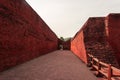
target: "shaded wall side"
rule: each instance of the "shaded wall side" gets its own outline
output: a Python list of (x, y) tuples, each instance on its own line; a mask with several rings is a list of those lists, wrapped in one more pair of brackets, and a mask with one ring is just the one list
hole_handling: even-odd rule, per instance
[(106, 19), (108, 20), (106, 21), (106, 23), (107, 21), (106, 26), (108, 30), (108, 40), (110, 43), (112, 47), (115, 51), (115, 54), (119, 64), (120, 66), (120, 44), (119, 46), (120, 40), (120, 14), (112, 14), (108, 15)]
[(58, 39), (56, 35), (53, 32), (47, 25), (36, 13), (25, 1), (26, 0), (0, 0), (0, 71), (4, 70), (8, 68), (24, 62), (32, 59), (39, 56), (52, 51), (57, 50), (58, 44)]
[(80, 58), (83, 62), (87, 63), (87, 59), (85, 46), (84, 41), (84, 35), (82, 30), (81, 32), (77, 33), (76, 37), (74, 37), (74, 38), (71, 42), (71, 51)]

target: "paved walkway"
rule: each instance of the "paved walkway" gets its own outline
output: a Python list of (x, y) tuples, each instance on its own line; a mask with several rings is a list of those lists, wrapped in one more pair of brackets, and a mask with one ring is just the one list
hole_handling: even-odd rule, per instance
[(97, 79), (88, 69), (85, 64), (80, 61), (71, 51), (54, 51), (54, 52), (44, 55), (33, 60), (27, 62), (23, 64), (17, 66), (13, 68), (12, 68), (0, 73), (0, 80), (97, 80)]

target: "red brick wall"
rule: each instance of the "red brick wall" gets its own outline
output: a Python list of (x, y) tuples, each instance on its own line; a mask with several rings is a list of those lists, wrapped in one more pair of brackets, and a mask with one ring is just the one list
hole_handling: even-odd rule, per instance
[(93, 55), (100, 54), (100, 51), (99, 54), (95, 48), (96, 46), (100, 46), (98, 45), (103, 42), (103, 44), (105, 39), (105, 35), (104, 31), (105, 33), (104, 22), (104, 18), (102, 17), (92, 17), (91, 19), (90, 17), (80, 30), (75, 36), (72, 41), (71, 46), (72, 51), (80, 57), (80, 59), (82, 59), (86, 64), (87, 62), (87, 53), (93, 53)]
[(89, 53), (93, 55), (93, 56), (97, 58), (101, 61), (107, 63), (109, 63), (117, 67), (119, 67), (114, 54), (115, 54), (114, 50), (112, 49), (107, 40), (106, 35), (105, 21), (105, 17), (91, 17), (93, 18), (89, 18), (86, 23), (85, 23), (80, 31), (76, 34), (71, 43), (71, 50), (82, 60), (86, 63), (87, 63), (87, 56), (85, 56)]
[(106, 18), (106, 27), (108, 35), (108, 39), (110, 43), (111, 44), (113, 49), (114, 49), (116, 53), (115, 54), (119, 64), (120, 66), (120, 43), (119, 45), (120, 41), (120, 14), (109, 14)]
[(88, 22), (87, 23), (85, 28), (84, 26), (84, 34), (85, 38), (84, 40), (85, 42), (86, 52), (91, 54), (93, 55), (101, 61), (106, 63), (111, 64), (116, 67), (119, 67), (115, 57), (115, 53), (111, 46), (107, 40), (107, 39), (106, 35), (107, 36), (105, 24), (105, 17), (92, 17), (94, 18), (89, 18)]
[(83, 31), (81, 31), (77, 33), (75, 37), (71, 40), (71, 51), (80, 58), (83, 62), (87, 63), (87, 59), (85, 46), (84, 41), (84, 36)]
[(56, 35), (55, 35), (47, 25), (36, 13), (25, 1), (26, 0), (0, 0), (0, 71), (24, 62), (31, 59), (39, 56), (46, 53), (56, 50), (58, 46), (57, 47), (58, 39)]

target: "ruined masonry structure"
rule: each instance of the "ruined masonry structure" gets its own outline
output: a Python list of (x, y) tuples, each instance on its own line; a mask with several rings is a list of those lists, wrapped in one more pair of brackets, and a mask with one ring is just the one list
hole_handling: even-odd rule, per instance
[(0, 0), (0, 71), (1, 71), (8, 68), (24, 62), (32, 59), (39, 56), (52, 51), (56, 50), (58, 46), (57, 47), (58, 39), (57, 37), (48, 26), (36, 13), (26, 2), (25, 0)]
[[(119, 67), (118, 62), (120, 62), (116, 59), (117, 57), (117, 55), (120, 55), (120, 54), (115, 54), (117, 53), (115, 51), (117, 50), (113, 49), (113, 46), (109, 43), (107, 35), (108, 31), (107, 33), (107, 29), (105, 25), (108, 24), (109, 24), (109, 22), (108, 22), (107, 22), (105, 17), (91, 17), (91, 19), (90, 17), (84, 25), (83, 24), (82, 30), (81, 28), (79, 32), (78, 30), (78, 32), (74, 37), (71, 42), (71, 50), (79, 57), (80, 57), (81, 60), (86, 63), (88, 62), (88, 57), (87, 55), (88, 53), (93, 55), (101, 61), (103, 61), (103, 62), (111, 64), (116, 67)], [(116, 34), (114, 33), (110, 33), (114, 35)], [(109, 37), (109, 39), (111, 42), (110, 38), (110, 34)], [(110, 24), (111, 23), (113, 22), (110, 22)], [(112, 35), (111, 37), (113, 38)], [(119, 57), (118, 59), (120, 59)], [(120, 29), (120, 26), (119, 27)]]
[(106, 22), (105, 20), (106, 24), (106, 27), (107, 37), (110, 44), (114, 50), (115, 51), (115, 55), (120, 66), (120, 14), (109, 14), (106, 18)]
[(120, 14), (110, 14), (106, 17), (90, 17), (83, 26), (76, 34), (73, 38), (65, 42), (60, 41), (54, 33), (48, 26), (26, 2), (25, 0), (0, 0), (0, 71), (2, 71), (6, 69), (22, 63), (50, 52), (58, 49), (61, 44), (63, 45), (64, 49), (68, 49), (66, 50), (72, 49), (70, 50), (76, 54), (83, 62), (87, 63), (89, 60), (87, 55), (88, 53), (93, 55), (100, 60), (104, 62), (109, 63), (116, 67), (120, 68), (120, 44), (119, 46), (120, 38)]

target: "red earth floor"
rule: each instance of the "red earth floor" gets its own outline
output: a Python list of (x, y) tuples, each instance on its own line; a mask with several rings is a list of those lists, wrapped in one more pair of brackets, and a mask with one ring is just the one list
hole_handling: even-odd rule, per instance
[(98, 80), (96, 76), (94, 75), (93, 74), (81, 60), (77, 57), (70, 51), (66, 51), (58, 50), (60, 51), (55, 51), (48, 54), (44, 55), (32, 60), (20, 65), (14, 67), (2, 72), (0, 72), (0, 80)]

